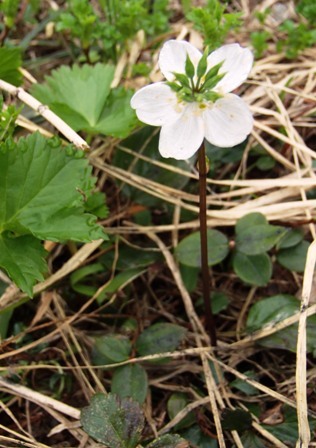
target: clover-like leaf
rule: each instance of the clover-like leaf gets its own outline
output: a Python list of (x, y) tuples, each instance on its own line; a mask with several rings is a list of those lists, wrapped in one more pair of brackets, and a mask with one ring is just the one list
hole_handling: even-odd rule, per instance
[(53, 71), (51, 75), (45, 78), (46, 83), (33, 85), (31, 91), (36, 98), (47, 105), (76, 131), (86, 131), (90, 133), (99, 133), (119, 137), (126, 137), (136, 123), (136, 117), (129, 104), (132, 93), (122, 88), (111, 89), (111, 85), (114, 75), (114, 67), (110, 65), (98, 64), (94, 66), (86, 65), (80, 67), (75, 64), (72, 68), (65, 66)]
[(121, 399), (112, 394), (106, 395), (99, 393), (92, 398), (90, 405), (82, 410), (81, 415), (81, 422), (85, 431), (92, 437), (99, 442), (104, 444), (109, 448), (135, 448), (139, 441), (144, 425), (144, 417), (140, 408), (139, 404), (129, 399)]
[[(0, 260), (1, 265), (21, 289), (31, 295), (31, 289), (36, 280), (42, 280), (42, 273), (46, 270), (42, 260), (44, 252), (40, 244), (36, 239), (57, 241), (70, 240), (85, 242), (106, 237), (102, 229), (96, 223), (96, 217), (84, 211), (84, 198), (91, 194), (95, 181), (91, 174), (91, 169), (82, 151), (77, 151), (70, 147), (63, 147), (58, 139), (47, 139), (39, 134), (34, 134), (26, 138), (21, 138), (16, 144), (10, 139), (0, 145), (0, 196), (2, 200), (0, 204), (0, 235), (2, 239), (2, 256)], [(8, 251), (10, 246), (10, 257), (15, 260), (16, 266), (9, 260)], [(27, 235), (29, 239), (18, 239)]]

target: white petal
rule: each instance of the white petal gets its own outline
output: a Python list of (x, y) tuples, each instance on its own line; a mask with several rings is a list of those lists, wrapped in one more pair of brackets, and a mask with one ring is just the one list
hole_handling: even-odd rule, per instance
[(188, 54), (194, 66), (197, 66), (200, 59), (201, 59), (202, 55), (200, 51), (192, 45), (185, 41), (168, 40), (163, 46), (160, 52), (158, 61), (160, 69), (163, 74), (168, 81), (173, 81), (174, 77), (173, 72), (185, 74), (185, 62)]
[(253, 117), (246, 103), (236, 95), (232, 94), (227, 94), (222, 98), (215, 102), (211, 108), (205, 110), (203, 114), (205, 130), (205, 138), (212, 144), (219, 147), (231, 147), (243, 142), (252, 129), (253, 125)]
[(175, 93), (169, 86), (162, 82), (158, 82), (144, 87), (135, 93), (131, 100), (131, 107), (136, 110), (137, 117), (143, 122), (155, 126), (161, 126), (165, 124), (170, 123), (178, 119), (184, 107), (178, 100)]
[(204, 130), (202, 113), (195, 102), (187, 105), (179, 119), (173, 123), (163, 126), (160, 133), (159, 146), (159, 150), (161, 155), (166, 158), (171, 157), (181, 161), (192, 157), (199, 148), (204, 138)]
[(220, 82), (219, 82), (214, 90), (226, 93), (230, 92), (242, 84), (247, 78), (251, 70), (253, 63), (253, 53), (247, 48), (243, 48), (238, 44), (229, 44), (221, 47), (210, 54), (207, 59), (208, 65), (208, 70), (212, 67), (220, 62), (224, 61), (219, 73), (227, 73)]

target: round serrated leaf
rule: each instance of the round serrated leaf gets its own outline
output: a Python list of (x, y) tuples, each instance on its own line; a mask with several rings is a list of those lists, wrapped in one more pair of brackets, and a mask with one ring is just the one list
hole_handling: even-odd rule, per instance
[(249, 284), (257, 286), (265, 286), (269, 281), (271, 277), (272, 273), (272, 264), (269, 256), (265, 253), (257, 255), (247, 255), (240, 252), (235, 252), (233, 259), (233, 269), (240, 279)]
[(95, 341), (92, 354), (94, 365), (103, 365), (117, 363), (122, 362), (128, 359), (131, 351), (131, 344), (129, 340), (121, 336), (117, 335), (118, 336), (100, 336), (95, 338)]
[(280, 239), (286, 231), (283, 227), (277, 226), (273, 226), (268, 224), (264, 224), (245, 228), (240, 230), (237, 235), (235, 240), (236, 248), (238, 251), (248, 255), (257, 255), (266, 252), (272, 248)]
[(178, 325), (169, 323), (156, 323), (144, 330), (138, 338), (136, 344), (136, 349), (140, 356), (144, 356), (171, 351), (175, 350), (179, 344), (184, 338), (186, 334), (186, 329)]
[(287, 249), (281, 249), (277, 255), (277, 261), (284, 267), (292, 271), (299, 272), (303, 272), (305, 268), (307, 253), (309, 247), (309, 243), (304, 240), (295, 246)]
[(143, 404), (146, 398), (148, 387), (148, 382), (147, 373), (141, 365), (137, 364), (129, 364), (115, 369), (112, 379), (111, 386), (111, 392), (117, 394), (121, 398), (131, 398), (141, 404)]
[(134, 402), (129, 399), (122, 399), (112, 394), (105, 395), (103, 394), (96, 394), (92, 399), (90, 405), (81, 410), (81, 421), (84, 431), (96, 440), (110, 448), (135, 448), (139, 441), (144, 425), (144, 417), (138, 403)]
[[(179, 262), (185, 265), (193, 267), (200, 267), (201, 265), (200, 232), (195, 232), (184, 238), (175, 249), (175, 254)], [(212, 266), (217, 264), (224, 260), (229, 252), (229, 243), (227, 237), (222, 233), (214, 229), (210, 229), (207, 231), (208, 253), (208, 265)]]

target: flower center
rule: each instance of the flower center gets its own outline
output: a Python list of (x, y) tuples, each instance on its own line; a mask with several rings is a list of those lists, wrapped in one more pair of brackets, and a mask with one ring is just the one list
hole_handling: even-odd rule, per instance
[(179, 101), (190, 102), (198, 102), (201, 108), (205, 107), (204, 102), (215, 102), (224, 96), (213, 90), (219, 82), (225, 75), (225, 73), (219, 73), (224, 61), (217, 64), (207, 71), (207, 54), (205, 51), (197, 66), (194, 66), (188, 54), (185, 65), (185, 74), (181, 73), (173, 73), (176, 79), (172, 82), (166, 82), (172, 90), (176, 92)]

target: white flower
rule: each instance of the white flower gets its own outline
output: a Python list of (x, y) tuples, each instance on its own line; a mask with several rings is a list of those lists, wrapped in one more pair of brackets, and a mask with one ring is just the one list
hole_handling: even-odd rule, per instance
[[(229, 93), (242, 84), (248, 76), (253, 64), (253, 57), (251, 51), (236, 44), (225, 45), (208, 55), (202, 53), (186, 41), (180, 41), (170, 40), (165, 43), (161, 50), (159, 57), (159, 67), (168, 82), (158, 82), (142, 88), (132, 96), (131, 104), (140, 120), (150, 125), (162, 127), (159, 142), (159, 151), (163, 157), (172, 157), (179, 160), (190, 158), (200, 147), (204, 138), (212, 144), (219, 147), (230, 147), (241, 143), (252, 130), (253, 120), (251, 113), (246, 103), (236, 95)], [(191, 73), (187, 68), (188, 62), (191, 67)], [(199, 64), (202, 75), (198, 76)], [(202, 58), (205, 66), (203, 73), (202, 67)], [(207, 79), (211, 80), (206, 84)]]

